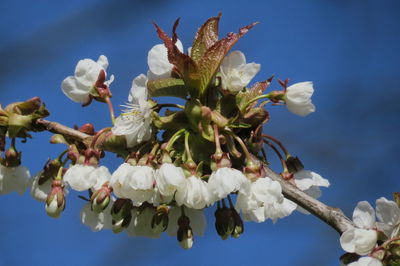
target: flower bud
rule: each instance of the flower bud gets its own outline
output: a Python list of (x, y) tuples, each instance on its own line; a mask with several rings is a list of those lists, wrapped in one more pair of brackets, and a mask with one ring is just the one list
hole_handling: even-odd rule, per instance
[(231, 208), (232, 216), (232, 217), (234, 221), (234, 228), (231, 235), (232, 237), (237, 238), (242, 234), (243, 234), (244, 230), (244, 225), (242, 220), (238, 212), (233, 208)]
[(99, 213), (103, 212), (107, 207), (110, 202), (111, 195), (112, 189), (109, 185), (109, 182), (104, 183), (101, 188), (93, 193), (90, 200), (91, 200), (91, 207), (93, 212)]
[(221, 208), (218, 206), (217, 210), (215, 212), (215, 227), (218, 234), (223, 240), (227, 240), (228, 236), (232, 234), (235, 228), (235, 224), (236, 224), (232, 216), (232, 209), (228, 208), (224, 206)]
[(95, 130), (93, 125), (89, 123), (87, 123), (85, 124), (78, 129), (80, 132), (90, 135), (95, 135)]
[(286, 164), (289, 172), (291, 173), (295, 173), (299, 171), (304, 169), (304, 166), (298, 157), (295, 157), (291, 156), (286, 159)]
[(49, 216), (54, 218), (58, 218), (63, 210), (65, 209), (65, 203), (64, 186), (61, 180), (53, 180), (52, 185), (51, 191), (48, 195), (45, 206), (46, 211)]
[(151, 226), (154, 231), (164, 232), (167, 229), (169, 220), (168, 213), (169, 215), (169, 210), (168, 206), (164, 205), (161, 205), (157, 207), (156, 212), (153, 217), (151, 222)]
[(5, 157), (3, 161), (2, 162), (3, 165), (7, 167), (15, 167), (20, 165), (21, 163), (21, 153), (17, 151), (13, 145), (5, 152)]
[(182, 215), (178, 220), (178, 226), (179, 226), (177, 234), (177, 239), (181, 247), (185, 249), (190, 249), (193, 245), (193, 238), (194, 240), (192, 228), (190, 226), (190, 221), (188, 217), (184, 215)]
[(114, 203), (111, 210), (112, 222), (112, 229), (114, 233), (118, 233), (122, 232), (124, 228), (126, 228), (129, 224), (132, 218), (131, 210), (132, 208), (132, 204), (130, 200), (126, 199), (118, 198)]

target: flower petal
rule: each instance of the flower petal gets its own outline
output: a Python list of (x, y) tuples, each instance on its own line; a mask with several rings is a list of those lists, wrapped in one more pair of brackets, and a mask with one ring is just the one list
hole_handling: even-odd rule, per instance
[(353, 221), (356, 226), (360, 228), (369, 229), (371, 229), (375, 224), (375, 212), (372, 206), (366, 201), (362, 201), (357, 204), (357, 205), (353, 213)]

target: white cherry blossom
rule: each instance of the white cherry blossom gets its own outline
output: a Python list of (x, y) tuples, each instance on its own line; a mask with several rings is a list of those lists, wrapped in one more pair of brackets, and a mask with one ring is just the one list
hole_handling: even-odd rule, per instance
[(300, 116), (305, 116), (315, 111), (315, 107), (311, 100), (311, 97), (314, 91), (312, 82), (306, 81), (308, 82), (304, 82), (296, 83), (288, 87), (287, 87), (284, 99), (286, 103), (287, 107), (289, 111)]
[[(170, 77), (173, 66), (168, 59), (168, 51), (164, 44), (158, 44), (153, 46), (149, 52), (147, 62), (148, 60), (149, 71), (148, 75), (150, 80), (161, 79)], [(183, 46), (180, 40), (177, 40), (176, 45), (181, 52), (183, 52)]]
[(87, 190), (91, 188), (95, 190), (99, 189), (104, 182), (109, 181), (111, 177), (109, 170), (104, 166), (99, 166), (99, 167), (77, 164), (75, 164), (68, 169), (65, 174), (63, 178), (66, 183), (68, 183), (71, 188), (78, 191), (82, 191)]
[(6, 167), (0, 164), (0, 195), (8, 194), (14, 191), (21, 195), (25, 192), (29, 184), (30, 172), (26, 167), (22, 166), (10, 167)]
[(110, 180), (110, 184), (113, 189), (116, 196), (123, 198), (127, 198), (132, 200), (135, 206), (139, 206), (146, 201), (150, 202), (155, 190), (153, 189), (155, 181), (155, 170), (148, 166), (133, 166), (128, 163), (124, 163), (114, 172)]
[[(294, 174), (294, 181), (296, 185), (298, 188), (314, 198), (318, 198), (320, 197), (322, 193), (321, 192), (320, 187), (329, 187), (330, 185), (329, 180), (328, 180), (324, 178), (320, 175), (312, 171), (306, 170), (301, 170), (295, 173)], [(299, 206), (298, 205), (297, 210), (305, 214), (309, 214), (310, 213), (303, 208)]]
[(282, 189), (278, 181), (274, 181), (267, 177), (263, 178), (259, 178), (251, 184), (248, 192), (239, 192), (235, 208), (242, 212), (244, 220), (259, 222), (263, 222), (269, 218), (275, 221), (279, 218), (282, 218), (291, 214), (296, 207), (296, 204), (284, 198), (282, 193)]
[(258, 73), (260, 69), (260, 65), (255, 63), (246, 63), (246, 59), (244, 54), (239, 51), (233, 51), (223, 59), (220, 69), (222, 81), (222, 85), (223, 89), (236, 93), (240, 91), (249, 84), (252, 78)]
[(242, 172), (236, 169), (227, 167), (223, 167), (218, 169), (212, 173), (208, 181), (210, 193), (213, 198), (211, 203), (224, 198), (228, 196), (231, 192), (242, 191), (248, 189), (250, 182)]
[(179, 187), (174, 198), (179, 206), (184, 205), (190, 208), (197, 209), (201, 209), (205, 207), (210, 203), (211, 197), (208, 183), (195, 176), (191, 176), (186, 179), (186, 184), (181, 190)]
[(103, 212), (97, 213), (92, 210), (90, 202), (86, 203), (82, 209), (81, 210), (80, 214), (81, 222), (85, 225), (91, 228), (92, 231), (95, 232), (99, 231), (103, 229), (111, 229), (112, 227), (112, 217), (110, 213), (113, 203), (114, 200), (111, 198), (109, 203), (107, 207)]
[(374, 258), (370, 257), (361, 257), (356, 261), (346, 265), (349, 266), (383, 266), (383, 264), (378, 260)]
[(380, 197), (376, 202), (376, 214), (379, 221), (377, 224), (377, 228), (385, 233), (386, 237), (393, 238), (398, 234), (400, 230), (400, 209), (396, 203), (396, 202), (388, 200), (384, 197)]
[(133, 147), (142, 142), (150, 139), (152, 135), (151, 118), (151, 108), (147, 100), (148, 96), (147, 85), (147, 77), (143, 74), (141, 74), (133, 80), (132, 85), (128, 99), (130, 102), (123, 106), (126, 108), (120, 116), (116, 118), (114, 127), (112, 129), (113, 134), (125, 136), (128, 148)]
[(346, 252), (355, 253), (361, 255), (365, 255), (369, 253), (375, 246), (377, 241), (377, 232), (373, 228), (375, 225), (375, 212), (369, 203), (365, 201), (360, 201), (357, 205), (353, 213), (353, 222), (356, 227), (348, 230), (343, 233), (340, 238), (340, 242), (342, 247)]
[[(61, 85), (63, 91), (65, 95), (73, 101), (80, 103), (84, 103), (88, 102), (90, 92), (98, 79), (101, 70), (105, 70), (105, 73), (108, 66), (108, 61), (107, 56), (101, 55), (96, 62), (91, 59), (86, 59), (80, 60), (76, 66), (74, 76), (70, 76), (64, 79)], [(114, 80), (114, 76), (112, 75), (109, 81), (105, 81), (108, 86)]]
[(186, 179), (182, 168), (176, 166), (170, 163), (164, 163), (160, 168), (156, 170), (155, 181), (156, 179), (156, 185), (161, 195), (166, 196), (172, 196), (178, 189), (182, 190), (186, 189)]

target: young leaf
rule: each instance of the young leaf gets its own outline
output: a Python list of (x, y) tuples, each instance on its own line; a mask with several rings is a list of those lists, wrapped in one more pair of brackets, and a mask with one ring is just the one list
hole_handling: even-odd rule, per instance
[(208, 49), (218, 41), (218, 27), (219, 21), (221, 17), (221, 13), (216, 17), (210, 18), (201, 26), (196, 34), (194, 41), (192, 46), (191, 55), (190, 55), (193, 60), (197, 62), (205, 53)]
[(165, 79), (153, 80), (148, 81), (147, 85), (149, 92), (152, 97), (164, 96), (168, 96), (177, 97), (185, 99), (188, 94), (188, 92), (182, 79), (168, 78)]

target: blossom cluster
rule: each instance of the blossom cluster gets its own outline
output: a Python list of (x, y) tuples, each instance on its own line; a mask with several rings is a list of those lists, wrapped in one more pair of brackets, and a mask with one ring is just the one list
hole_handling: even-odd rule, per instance
[[(311, 98), (314, 91), (312, 81), (289, 84), (289, 80), (278, 80), (279, 89), (269, 90), (273, 77), (251, 84), (252, 80), (260, 71), (260, 64), (247, 62), (245, 55), (240, 51), (229, 52), (234, 44), (256, 24), (248, 25), (222, 39), (218, 37), (219, 16), (209, 19), (200, 27), (191, 47), (185, 50), (176, 33), (178, 20), (174, 26), (171, 38), (155, 23), (158, 36), (163, 41), (150, 49), (147, 59), (148, 71), (135, 77), (120, 115), (115, 116), (111, 101), (112, 95), (110, 87), (114, 79), (113, 74), (108, 78), (108, 58), (102, 54), (97, 60), (83, 59), (78, 62), (73, 75), (64, 79), (61, 84), (62, 91), (71, 100), (86, 106), (95, 101), (106, 103), (109, 107), (112, 126), (96, 131), (90, 123), (76, 129), (78, 137), (55, 134), (50, 143), (67, 145), (67, 149), (56, 158), (47, 162), (42, 170), (31, 178), (29, 170), (21, 165), (21, 153), (16, 151), (15, 138), (29, 138), (29, 131), (42, 131), (43, 127), (36, 127), (34, 120), (48, 116), (47, 108), (36, 98), (0, 109), (0, 151), (5, 151), (0, 161), (0, 195), (15, 191), (21, 194), (29, 187), (34, 198), (45, 203), (45, 210), (50, 217), (58, 218), (65, 209), (67, 197), (71, 190), (89, 193), (89, 197), (79, 196), (86, 201), (81, 211), (80, 220), (94, 231), (111, 228), (115, 234), (124, 231), (129, 235), (157, 238), (164, 232), (176, 237), (183, 248), (192, 248), (194, 235), (203, 235), (206, 225), (204, 209), (215, 208), (215, 228), (220, 238), (239, 237), (244, 231), (244, 221), (263, 222), (270, 219), (274, 222), (291, 214), (296, 210), (308, 214), (307, 210), (285, 197), (281, 184), (287, 184), (316, 199), (321, 196), (321, 187), (330, 187), (330, 182), (315, 172), (305, 169), (300, 159), (292, 155), (277, 138), (264, 133), (265, 125), (269, 120), (269, 108), (285, 105), (290, 112), (305, 117), (316, 110)], [(360, 202), (354, 211), (353, 220), (355, 226), (342, 234), (340, 241), (349, 258), (347, 265), (390, 265), (398, 251), (400, 212), (397, 203), (382, 198), (377, 201), (376, 211), (366, 202)], [(122, 159), (118, 168), (113, 172), (100, 163), (106, 152), (112, 152)], [(276, 155), (281, 164), (280, 180), (269, 175), (270, 153)], [(185, 100), (184, 106), (174, 103), (158, 103), (158, 97), (176, 97)], [(6, 136), (13, 140), (5, 152)]]
[(395, 250), (398, 245), (397, 240), (400, 230), (400, 210), (399, 205), (395, 202), (382, 197), (376, 200), (376, 212), (373, 208), (367, 201), (362, 201), (358, 203), (353, 213), (353, 220), (355, 227), (344, 232), (340, 238), (340, 242), (343, 249), (349, 253), (354, 253), (361, 256), (369, 255), (366, 257), (360, 257), (357, 261), (347, 264), (352, 266), (365, 265), (378, 266), (383, 265), (381, 261), (385, 262), (385, 265), (390, 265), (399, 259), (397, 258), (397, 251), (393, 252), (393, 246)]

